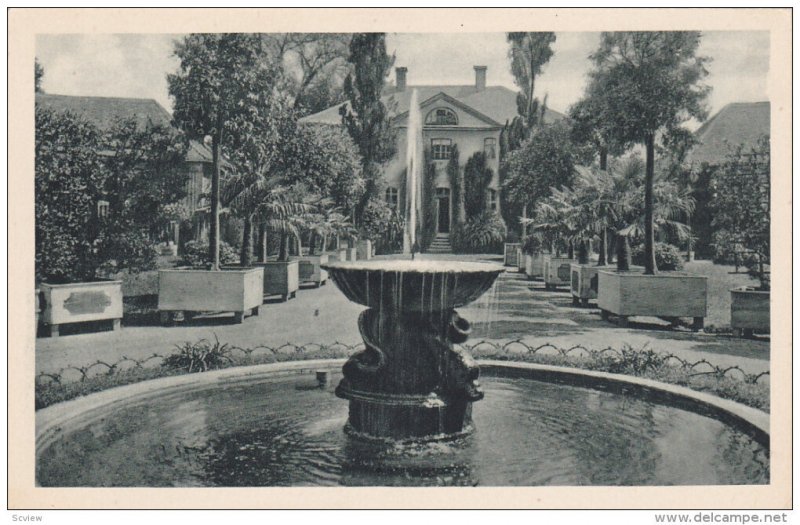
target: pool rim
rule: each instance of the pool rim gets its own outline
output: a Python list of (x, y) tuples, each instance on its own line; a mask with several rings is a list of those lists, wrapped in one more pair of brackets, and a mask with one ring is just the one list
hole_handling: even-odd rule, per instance
[[(322, 369), (338, 369), (344, 364), (345, 359), (319, 359), (234, 367), (206, 372), (154, 379), (112, 388), (75, 399), (52, 405), (36, 411), (35, 453), (37, 458), (60, 436), (86, 425), (119, 407), (145, 401), (149, 398), (207, 389), (213, 386), (307, 373), (312, 374)], [(483, 376), (527, 379), (628, 395), (656, 404), (685, 410), (714, 419), (749, 435), (768, 450), (770, 449), (770, 415), (766, 412), (709, 394), (645, 378), (559, 366), (498, 360), (478, 361)]]

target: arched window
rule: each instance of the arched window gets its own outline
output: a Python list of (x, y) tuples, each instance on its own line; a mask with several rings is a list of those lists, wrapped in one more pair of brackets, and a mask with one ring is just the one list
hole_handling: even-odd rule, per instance
[(452, 110), (448, 108), (437, 108), (428, 113), (425, 120), (425, 125), (458, 125), (458, 119), (456, 113)]
[(392, 187), (388, 187), (385, 192), (385, 200), (388, 206), (393, 209), (397, 209), (399, 201), (397, 188)]

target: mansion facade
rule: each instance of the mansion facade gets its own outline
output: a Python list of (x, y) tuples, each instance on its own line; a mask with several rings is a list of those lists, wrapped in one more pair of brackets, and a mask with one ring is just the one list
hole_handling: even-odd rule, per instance
[[(395, 71), (395, 85), (385, 88), (382, 100), (388, 111), (394, 127), (398, 130), (396, 155), (384, 166), (383, 177), (385, 186), (384, 195), (390, 206), (397, 206), (405, 175), (407, 128), (411, 95), (415, 89), (423, 121), (423, 142), (436, 169), (435, 184), (437, 199), (437, 233), (441, 236), (449, 235), (453, 223), (455, 211), (449, 177), (446, 170), (454, 146), (458, 145), (460, 169), (464, 169), (468, 159), (478, 152), (484, 152), (493, 175), (488, 186), (487, 208), (500, 212), (499, 153), (500, 133), (505, 125), (517, 116), (517, 93), (503, 86), (487, 86), (487, 66), (474, 66), (475, 82), (471, 85), (407, 85), (408, 68), (399, 66)], [(342, 125), (338, 105), (300, 119), (300, 123)], [(544, 117), (545, 122), (552, 123), (565, 117), (561, 114), (548, 109)]]

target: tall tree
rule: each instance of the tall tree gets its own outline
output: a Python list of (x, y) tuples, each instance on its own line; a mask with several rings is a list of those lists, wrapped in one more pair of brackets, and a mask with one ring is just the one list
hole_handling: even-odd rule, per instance
[(35, 82), (35, 93), (43, 93), (43, 88), (42, 90), (41, 84), (44, 74), (44, 69), (39, 62), (37, 57), (35, 60), (35, 74), (34, 78)]
[(348, 46), (352, 35), (344, 33), (271, 33), (261, 35), (273, 60), (283, 68), (286, 76), (290, 81), (288, 87), (292, 94), (294, 107), (303, 115), (322, 110), (342, 102), (344, 74), (347, 70)]
[(523, 118), (527, 128), (530, 129), (540, 121), (542, 105), (535, 96), (535, 86), (536, 78), (542, 71), (544, 66), (554, 54), (551, 45), (557, 40), (554, 32), (509, 32), (506, 39), (511, 45), (509, 51), (509, 57), (511, 61), (511, 70), (517, 85), (521, 91), (518, 95), (518, 113)]
[(703, 121), (707, 115), (705, 101), (710, 89), (700, 83), (707, 74), (705, 67), (708, 58), (696, 55), (702, 34), (698, 32), (608, 32), (602, 34), (600, 46), (590, 57), (594, 65), (588, 92), (591, 97), (591, 104), (596, 104), (611, 138), (621, 143), (639, 143), (644, 145), (646, 153), (645, 186), (645, 274), (657, 273), (654, 248), (653, 209), (653, 188), (656, 139), (668, 144), (685, 134), (682, 124), (692, 118)]
[(362, 170), (366, 185), (365, 191), (356, 208), (356, 223), (358, 223), (367, 204), (377, 193), (380, 174), (379, 165), (393, 157), (396, 148), (394, 132), (391, 126), (387, 109), (381, 100), (382, 88), (394, 62), (394, 56), (387, 55), (385, 33), (360, 33), (353, 35), (350, 45), (350, 54), (348, 59), (353, 67), (353, 73), (347, 75), (344, 86), (345, 95), (350, 102), (339, 108), (343, 123), (359, 149), (362, 157)]
[(219, 239), (220, 177), (223, 146), (227, 134), (235, 123), (251, 122), (258, 117), (258, 111), (248, 101), (255, 99), (265, 87), (259, 82), (265, 53), (263, 41), (259, 35), (218, 33), (220, 34), (191, 34), (176, 42), (174, 54), (181, 60), (178, 73), (168, 75), (169, 93), (174, 99), (174, 109), (173, 118), (176, 124), (192, 138), (202, 140), (210, 136), (213, 165), (211, 194), (210, 257), (213, 269), (219, 269)]

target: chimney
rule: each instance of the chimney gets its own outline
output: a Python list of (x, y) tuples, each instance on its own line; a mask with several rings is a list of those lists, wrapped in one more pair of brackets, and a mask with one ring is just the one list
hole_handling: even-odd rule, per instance
[(474, 66), (475, 74), (475, 86), (478, 91), (483, 91), (486, 87), (486, 76), (487, 66)]
[(396, 85), (397, 91), (405, 91), (406, 87), (406, 79), (408, 67), (398, 67), (395, 68), (396, 74)]

